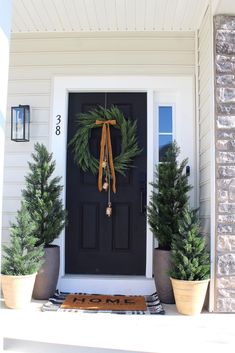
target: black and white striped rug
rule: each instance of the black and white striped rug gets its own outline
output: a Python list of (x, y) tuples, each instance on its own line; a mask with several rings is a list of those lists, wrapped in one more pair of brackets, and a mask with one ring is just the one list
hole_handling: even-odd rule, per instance
[[(111, 313), (118, 314), (151, 315), (161, 314), (161, 315), (165, 314), (165, 312), (159, 299), (157, 293), (153, 293), (152, 295), (146, 295), (144, 296), (147, 309), (144, 311), (117, 311), (97, 310), (65, 309), (61, 308), (62, 303), (64, 302), (67, 295), (71, 293), (56, 291), (53, 297), (49, 298), (48, 302), (47, 302), (42, 306), (41, 310), (44, 311), (66, 312), (89, 313)], [(74, 294), (80, 294), (85, 295), (87, 294), (81, 293), (73, 293)]]

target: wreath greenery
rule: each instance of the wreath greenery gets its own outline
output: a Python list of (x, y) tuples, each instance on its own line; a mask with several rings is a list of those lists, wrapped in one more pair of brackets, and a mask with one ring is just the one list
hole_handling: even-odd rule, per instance
[(74, 160), (84, 172), (90, 170), (95, 176), (98, 172), (99, 168), (99, 160), (92, 155), (89, 148), (89, 141), (92, 129), (101, 127), (95, 123), (97, 119), (102, 121), (115, 119), (117, 124), (112, 127), (120, 130), (122, 139), (121, 146), (121, 152), (114, 160), (114, 167), (115, 171), (123, 175), (125, 175), (126, 170), (130, 167), (134, 157), (140, 154), (142, 150), (139, 147), (137, 141), (137, 121), (126, 120), (122, 112), (117, 107), (113, 106), (109, 109), (106, 109), (100, 106), (99, 108), (89, 112), (80, 114), (78, 118), (78, 128), (74, 136), (69, 143), (72, 147), (74, 155)]

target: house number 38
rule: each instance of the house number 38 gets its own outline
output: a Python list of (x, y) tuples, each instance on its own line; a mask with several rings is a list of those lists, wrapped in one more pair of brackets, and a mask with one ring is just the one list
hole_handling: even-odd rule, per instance
[(61, 121), (61, 115), (57, 115), (56, 118), (57, 121), (56, 124), (55, 134), (58, 135), (62, 134), (61, 133), (61, 125), (60, 127)]

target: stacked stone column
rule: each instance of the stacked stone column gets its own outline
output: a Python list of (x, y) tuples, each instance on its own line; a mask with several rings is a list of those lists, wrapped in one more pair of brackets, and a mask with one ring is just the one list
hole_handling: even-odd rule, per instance
[(219, 15), (214, 18), (214, 29), (215, 91), (215, 111), (216, 127), (215, 131), (216, 149), (216, 243), (216, 277), (215, 310), (221, 312), (235, 312), (235, 16), (229, 16)]

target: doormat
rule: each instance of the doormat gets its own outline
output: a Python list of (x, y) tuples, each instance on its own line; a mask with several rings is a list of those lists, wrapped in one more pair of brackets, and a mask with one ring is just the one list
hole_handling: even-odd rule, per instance
[(69, 293), (57, 291), (56, 292), (53, 297), (49, 298), (49, 301), (42, 306), (41, 311), (50, 311), (86, 313), (103, 313), (126, 314), (137, 314), (141, 315), (158, 314), (165, 314), (165, 312), (156, 293), (151, 294), (153, 295), (137, 296), (113, 295), (87, 294), (81, 293)]

